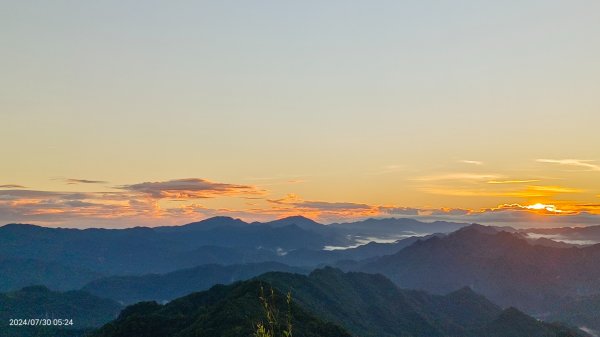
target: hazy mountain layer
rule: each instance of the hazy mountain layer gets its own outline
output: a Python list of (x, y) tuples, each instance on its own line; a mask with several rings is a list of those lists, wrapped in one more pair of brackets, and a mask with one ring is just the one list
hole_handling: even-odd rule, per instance
[[(0, 294), (0, 336), (80, 336), (85, 329), (98, 327), (116, 318), (122, 308), (117, 302), (97, 297), (82, 291), (55, 292), (41, 286), (31, 286), (18, 291)], [(40, 326), (36, 327), (24, 326), (9, 326), (10, 319), (51, 319), (72, 320), (72, 325), (68, 324), (63, 326)]]
[(90, 281), (100, 277), (102, 275), (83, 268), (67, 267), (58, 263), (30, 259), (10, 258), (0, 260), (0, 292), (17, 290), (27, 286), (36, 285), (45, 285), (54, 290), (69, 290), (78, 289)]
[(189, 269), (180, 270), (166, 274), (152, 274), (137, 276), (116, 276), (104, 278), (93, 281), (85, 286), (83, 290), (95, 295), (116, 300), (128, 304), (137, 302), (154, 300), (160, 302), (168, 301), (194, 292), (205, 290), (217, 284), (227, 284), (237, 281), (246, 280), (269, 271), (282, 271), (296, 273), (308, 273), (305, 269), (297, 268), (274, 262), (267, 262), (263, 263), (223, 266), (219, 265), (205, 265)]
[(489, 231), (488, 227), (475, 225), (460, 230), (445, 237), (437, 237), (418, 242), (392, 255), (379, 258), (355, 268), (368, 272), (377, 272), (386, 275), (402, 287), (427, 290), (438, 293), (444, 293), (468, 286), (503, 306), (516, 306), (533, 313), (547, 312), (558, 307), (564, 299), (572, 296), (597, 293), (600, 288), (600, 245), (580, 248), (558, 248), (532, 244), (519, 235), (502, 231)]

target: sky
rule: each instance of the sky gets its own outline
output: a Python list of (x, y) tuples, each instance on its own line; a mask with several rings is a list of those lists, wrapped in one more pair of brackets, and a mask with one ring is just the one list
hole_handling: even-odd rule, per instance
[(0, 2), (0, 223), (19, 222), (71, 227), (120, 227), (182, 224), (217, 215), (234, 216), (248, 221), (272, 219), (299, 214), (327, 223), (374, 217), (407, 217), (528, 226), (571, 226), (600, 224), (600, 61), (600, 2), (594, 0), (446, 1), (133, 1), (8, 1)]

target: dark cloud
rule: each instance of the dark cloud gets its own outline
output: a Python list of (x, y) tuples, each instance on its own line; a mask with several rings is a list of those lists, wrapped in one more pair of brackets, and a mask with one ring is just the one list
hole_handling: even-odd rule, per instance
[(472, 211), (467, 209), (451, 208), (443, 208), (441, 209), (437, 209), (431, 210), (431, 215), (453, 216), (460, 215), (466, 215), (472, 213)]
[(34, 190), (16, 190), (0, 190), (0, 200), (27, 199), (42, 199), (47, 198), (49, 199), (56, 198), (75, 200), (93, 198), (95, 194), (91, 193), (69, 192), (46, 191)]
[(31, 199), (52, 198), (57, 197), (63, 194), (59, 192), (46, 191), (30, 190), (0, 190), (0, 200), (6, 200), (27, 199)]
[(360, 203), (344, 202), (309, 201), (302, 200), (294, 195), (289, 195), (284, 198), (280, 199), (268, 199), (267, 201), (274, 204), (292, 206), (301, 209), (324, 210), (369, 210), (373, 208), (372, 206), (365, 204)]
[(117, 214), (126, 216), (129, 210), (127, 206), (111, 204), (96, 203), (76, 200), (43, 200), (27, 202), (22, 201), (11, 203), (0, 203), (0, 219), (4, 222), (28, 222), (32, 221), (39, 222), (52, 222), (70, 220), (76, 222), (87, 218), (91, 219), (110, 218)]
[(382, 206), (378, 208), (382, 213), (390, 215), (395, 215), (414, 216), (418, 216), (420, 211), (420, 210), (416, 208), (404, 207), (388, 207)]
[(88, 202), (77, 200), (68, 200), (63, 202), (64, 205), (70, 207), (93, 207), (101, 205), (102, 204)]
[(70, 179), (65, 179), (65, 182), (67, 182), (67, 184), (104, 184), (108, 183), (107, 181), (93, 180), (84, 179), (80, 179), (68, 178)]
[(16, 184), (6, 184), (4, 185), (0, 185), (0, 188), (9, 188), (13, 189), (26, 188), (25, 186)]
[(235, 195), (256, 194), (261, 192), (256, 187), (247, 185), (241, 185), (222, 183), (217, 183), (202, 179), (196, 178), (188, 178), (158, 182), (145, 182), (136, 184), (120, 186), (121, 189), (144, 194), (157, 199), (168, 198), (182, 199), (209, 198), (224, 195)]
[(306, 208), (322, 210), (362, 210), (371, 209), (372, 207), (366, 204), (353, 203), (347, 202), (334, 202), (312, 201), (301, 201), (303, 202), (293, 203), (293, 205), (302, 208)]

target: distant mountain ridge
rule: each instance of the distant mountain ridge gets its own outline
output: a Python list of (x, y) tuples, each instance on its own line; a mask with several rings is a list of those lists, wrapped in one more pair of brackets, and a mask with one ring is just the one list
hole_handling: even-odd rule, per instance
[(185, 231), (204, 230), (208, 230), (213, 229), (217, 227), (239, 227), (249, 225), (240, 219), (236, 219), (231, 217), (223, 216), (216, 216), (207, 219), (179, 226), (169, 226), (155, 227), (154, 229), (158, 231), (163, 231), (167, 232), (174, 231)]
[(421, 234), (444, 233), (448, 233), (470, 225), (467, 223), (449, 222), (445, 221), (423, 222), (415, 219), (407, 218), (370, 218), (365, 220), (345, 223), (335, 223), (327, 225), (344, 233), (358, 234), (368, 236), (391, 236), (401, 234), (410, 235)]
[[(219, 263), (223, 264), (274, 261), (307, 266), (330, 262), (342, 253), (319, 253), (326, 246), (349, 246), (355, 243), (350, 227), (323, 225), (303, 217), (289, 217), (266, 223), (248, 223), (228, 217), (215, 217), (187, 225), (154, 228), (140, 227), (121, 229), (84, 229), (48, 228), (31, 225), (11, 224), (0, 227), (0, 257), (29, 259), (60, 264), (66, 267), (88, 269), (94, 272), (107, 275), (124, 274), (164, 273), (209, 263)], [(388, 219), (387, 224), (393, 223), (393, 229), (404, 233), (404, 226), (414, 227), (420, 222), (404, 219)], [(454, 224), (443, 227), (446, 232), (462, 225)], [(420, 224), (429, 229), (439, 229), (439, 225)], [(372, 234), (378, 234), (375, 226)], [(283, 257), (291, 252), (288, 258)]]
[(559, 240), (565, 240), (573, 242), (579, 242), (589, 244), (600, 243), (600, 225), (596, 225), (592, 226), (568, 227), (546, 228), (530, 228), (521, 230), (521, 232), (528, 234), (534, 234), (543, 235)]
[[(26, 258), (49, 262), (56, 262), (69, 267), (88, 268), (102, 274), (138, 274), (152, 272), (166, 272), (207, 263), (202, 257), (197, 261), (189, 261), (189, 253), (206, 245), (236, 250), (243, 253), (260, 250), (269, 251), (276, 256), (278, 252), (301, 248), (320, 249), (331, 242), (346, 243), (343, 239), (327, 238), (321, 234), (304, 230), (294, 224), (280, 227), (246, 225), (242, 226), (230, 226), (232, 220), (221, 218), (206, 221), (214, 225), (205, 228), (191, 230), (187, 226), (155, 229), (139, 227), (124, 229), (77, 229), (47, 228), (30, 225), (7, 225), (0, 228), (0, 256), (7, 258)], [(213, 224), (221, 221), (227, 222), (225, 226)], [(179, 264), (179, 261), (187, 261), (187, 264)], [(204, 226), (193, 224), (194, 228)]]

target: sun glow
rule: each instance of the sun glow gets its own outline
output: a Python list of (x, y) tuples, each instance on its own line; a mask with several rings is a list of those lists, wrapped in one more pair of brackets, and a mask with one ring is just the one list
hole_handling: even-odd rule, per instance
[(544, 204), (540, 203), (536, 203), (536, 204), (525, 206), (525, 208), (533, 210), (544, 210), (550, 212), (558, 213), (562, 213), (564, 211), (557, 209), (555, 205)]

